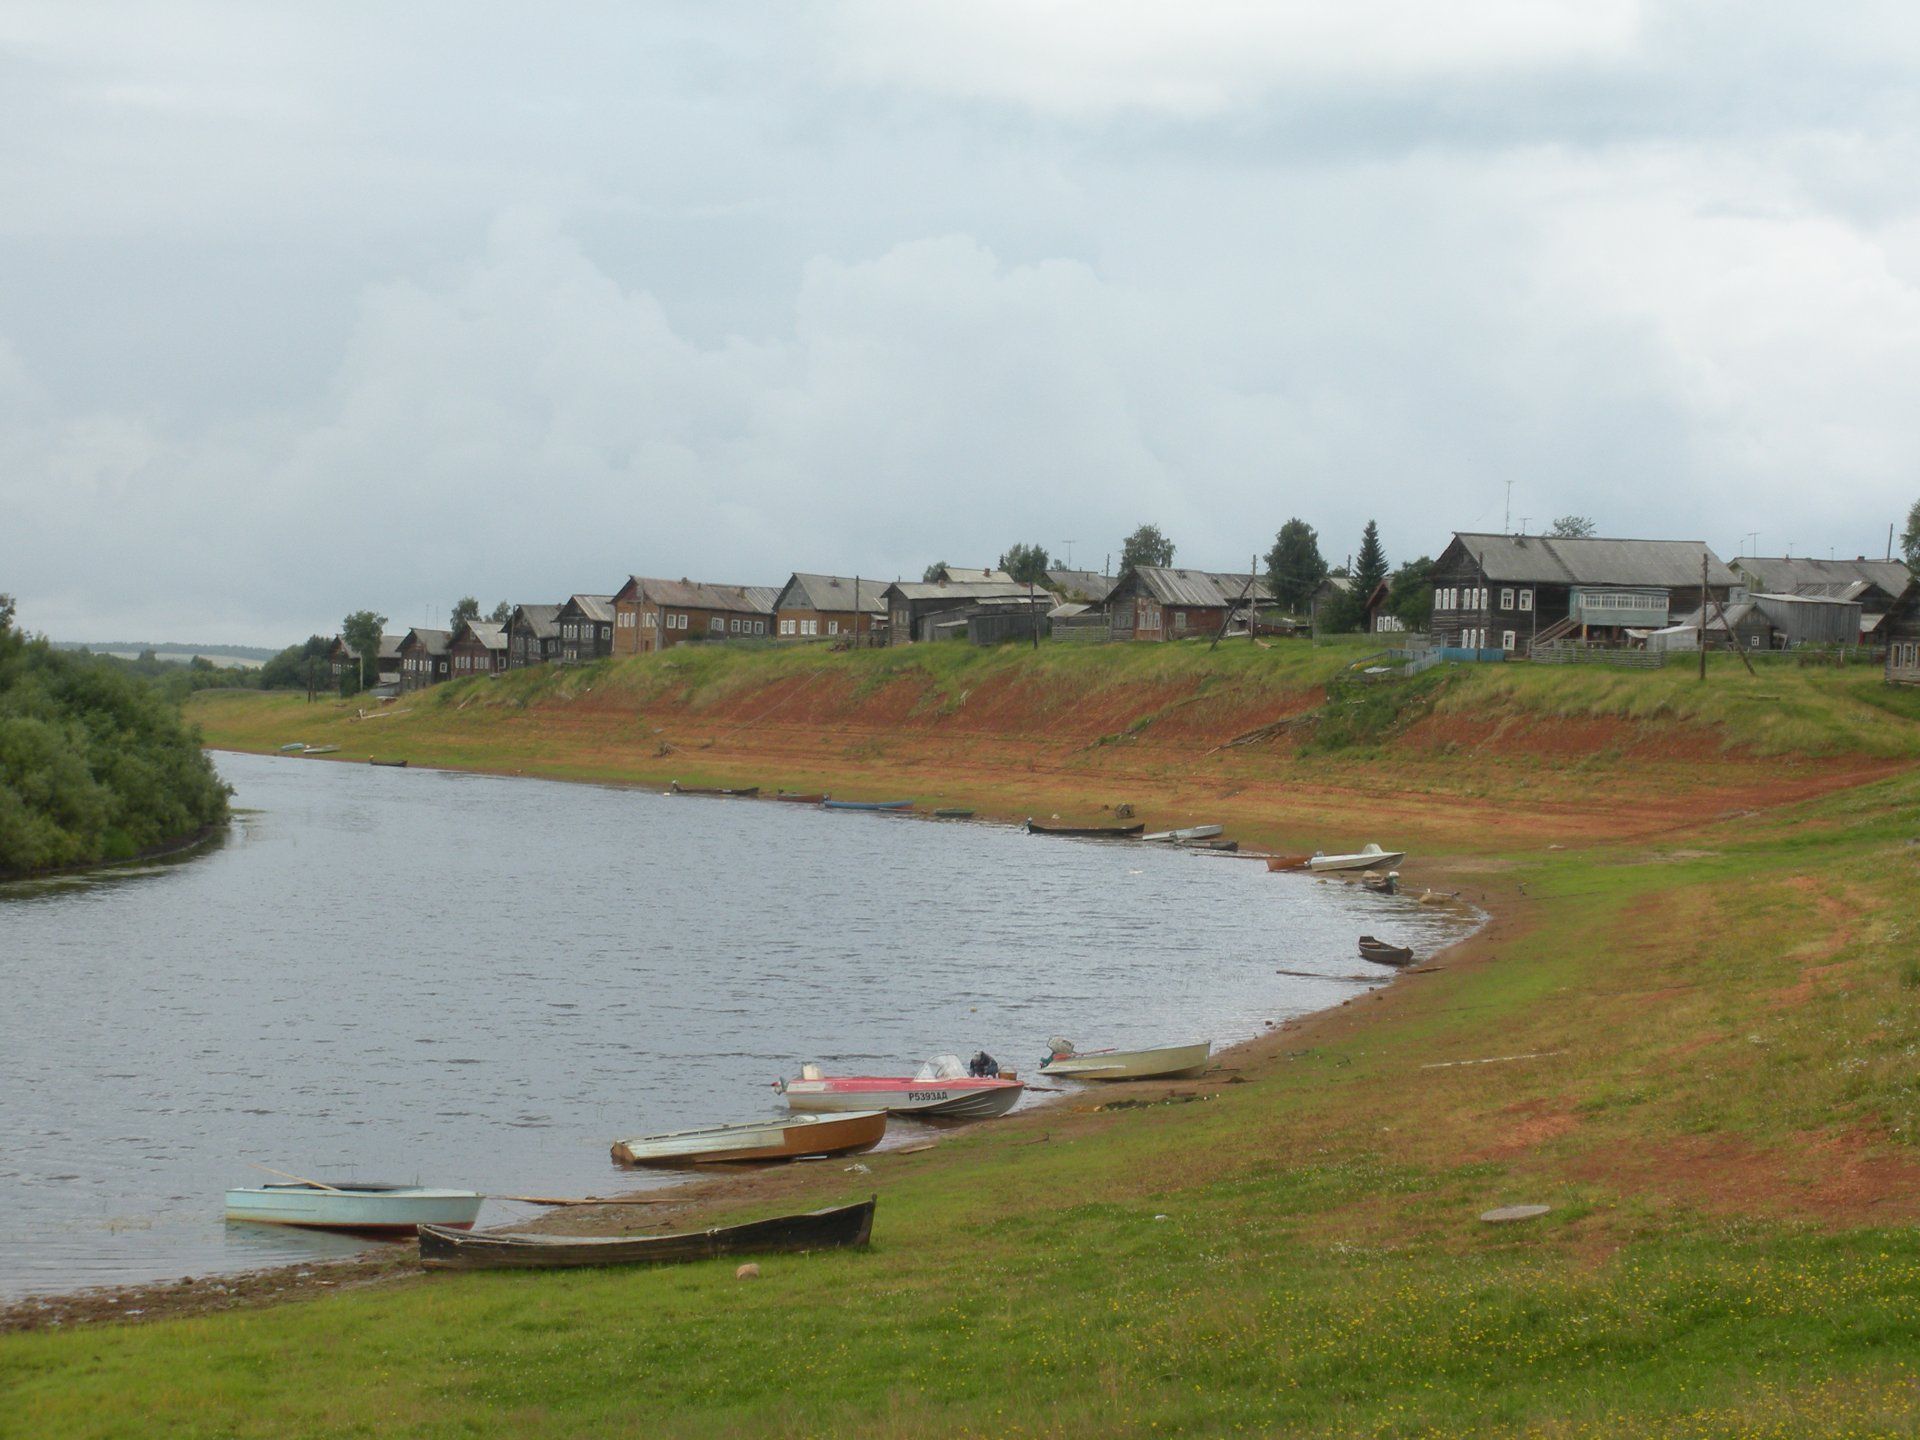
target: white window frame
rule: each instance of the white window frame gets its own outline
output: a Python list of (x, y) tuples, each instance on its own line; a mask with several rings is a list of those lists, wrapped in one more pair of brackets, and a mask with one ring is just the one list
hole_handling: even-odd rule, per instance
[(1510, 587), (1503, 587), (1500, 592), (1500, 609), (1504, 611), (1511, 611), (1516, 608), (1515, 597), (1515, 591)]
[(1516, 632), (1512, 630), (1503, 631), (1502, 644), (1503, 650), (1512, 651), (1517, 648), (1516, 639)]
[(1518, 610), (1529, 613), (1533, 610), (1534, 591), (1529, 588), (1519, 590), (1518, 597)]

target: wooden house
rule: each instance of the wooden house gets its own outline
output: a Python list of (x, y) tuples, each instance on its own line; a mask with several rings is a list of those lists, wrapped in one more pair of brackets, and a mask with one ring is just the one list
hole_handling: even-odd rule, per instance
[(1851, 560), (1822, 560), (1810, 558), (1740, 556), (1728, 564), (1750, 592), (1826, 598), (1857, 602), (1861, 608), (1861, 643), (1872, 643), (1882, 619), (1905, 589), (1912, 577), (1904, 562), (1897, 560), (1872, 560), (1862, 556)]
[(615, 619), (611, 596), (575, 594), (559, 607), (555, 620), (558, 634), (554, 659), (561, 663), (583, 663), (605, 658), (613, 653)]
[[(374, 672), (361, 677), (367, 686), (396, 683), (400, 676), (400, 647), (405, 635), (386, 634), (380, 635)], [(328, 652), (329, 669), (337, 682), (343, 674), (360, 672), (361, 657), (346, 641), (344, 636), (336, 636)]]
[(1878, 640), (1885, 645), (1885, 678), (1889, 684), (1920, 685), (1920, 579), (1909, 582), (1886, 613), (1878, 628)]
[(506, 671), (508, 659), (508, 641), (504, 625), (493, 622), (471, 620), (463, 622), (448, 644), (449, 677), (455, 680), (483, 676), (490, 678)]
[(1378, 634), (1403, 633), (1406, 628), (1404, 621), (1388, 608), (1391, 598), (1391, 582), (1384, 578), (1376, 584), (1362, 604), (1362, 622), (1364, 632)]
[(1625, 646), (1629, 630), (1648, 632), (1669, 627), (1672, 618), (1702, 605), (1702, 561), (1705, 557), (1705, 593), (1725, 604), (1739, 579), (1700, 541), (1639, 540), (1512, 535), (1459, 532), (1432, 567), (1434, 599), (1430, 633), (1439, 646), (1526, 653), (1536, 643), (1566, 639)]
[(1065, 601), (1103, 609), (1111, 592), (1117, 584), (1120, 577), (1105, 575), (1099, 572), (1060, 568), (1047, 570), (1047, 585)]
[(377, 660), (377, 682), (383, 686), (398, 686), (401, 679), (401, 647), (405, 635), (383, 633), (380, 638)]
[(772, 587), (732, 585), (632, 576), (613, 598), (615, 653), (626, 655), (659, 651), (693, 641), (706, 642), (770, 637), (773, 632), (777, 590)]
[(867, 639), (886, 629), (885, 582), (865, 579), (795, 572), (777, 595), (773, 605), (774, 631), (782, 640), (814, 640), (846, 636)]
[(964, 631), (964, 611), (973, 603), (981, 600), (1014, 597), (1024, 600), (1029, 596), (1030, 586), (1008, 579), (992, 581), (896, 582), (883, 589), (882, 598), (887, 611), (887, 638), (890, 645), (903, 645), (930, 638), (923, 630), (929, 616), (951, 612), (949, 619), (957, 618)]
[(930, 583), (947, 585), (966, 584), (1023, 583), (1016, 582), (1011, 574), (1003, 570), (991, 568), (968, 568), (942, 564), (935, 570)]
[(560, 640), (558, 617), (562, 607), (558, 605), (523, 604), (515, 606), (506, 625), (507, 645), (507, 669), (517, 669), (558, 659)]
[(1163, 641), (1218, 633), (1231, 612), (1250, 620), (1259, 608), (1272, 605), (1272, 596), (1264, 579), (1246, 574), (1165, 567), (1137, 566), (1125, 572), (1108, 595), (1111, 637), (1116, 640)]
[(449, 631), (416, 626), (405, 633), (399, 648), (400, 662), (400, 685), (403, 692), (416, 691), (448, 679), (450, 675), (448, 649), (452, 637)]

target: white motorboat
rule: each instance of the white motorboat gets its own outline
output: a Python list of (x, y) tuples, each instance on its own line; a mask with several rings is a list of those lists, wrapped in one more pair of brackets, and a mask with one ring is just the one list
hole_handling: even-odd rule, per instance
[(1042, 1062), (1041, 1071), (1048, 1076), (1101, 1081), (1189, 1077), (1203, 1073), (1210, 1059), (1211, 1041), (1206, 1041), (1134, 1050), (1079, 1051), (1068, 1041), (1057, 1037), (1050, 1042), (1050, 1055)]
[(1313, 872), (1362, 871), (1395, 867), (1406, 858), (1407, 851), (1385, 852), (1375, 843), (1369, 843), (1360, 852), (1337, 855), (1316, 854), (1307, 861), (1307, 868)]
[(824, 1076), (816, 1065), (805, 1065), (799, 1078), (774, 1082), (792, 1110), (807, 1112), (836, 1112), (871, 1109), (942, 1119), (983, 1119), (1003, 1116), (1016, 1105), (1024, 1091), (1024, 1083), (1010, 1075), (970, 1075), (957, 1056), (942, 1056), (922, 1066), (914, 1076)]

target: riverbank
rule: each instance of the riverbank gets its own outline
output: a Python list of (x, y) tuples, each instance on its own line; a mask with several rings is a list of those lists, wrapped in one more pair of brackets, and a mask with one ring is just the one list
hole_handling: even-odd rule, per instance
[[(1471, 680), (1359, 746), (1320, 751), (1283, 728), (1272, 742), (1231, 746), (1238, 733), (1319, 707), (1312, 679), (1172, 669), (1103, 692), (1005, 659), (946, 691), (943, 677), (846, 669), (746, 679), (705, 656), (713, 674), (546, 677), (551, 693), (452, 693), (374, 723), (217, 702), (195, 709), (210, 741), (254, 748), (381, 727), (383, 757), (619, 780), (715, 779), (935, 798), (1002, 815), (1132, 803), (1150, 823), (1221, 819), (1246, 841), (1288, 848), (1373, 839), (1415, 847), (1409, 881), (1465, 890), (1495, 918), (1443, 965), (1258, 1042), (1199, 1085), (1141, 1087), (1142, 1107), (1052, 1110), (962, 1132), (932, 1150), (780, 1172), (749, 1197), (712, 1197), (712, 1216), (881, 1194), (871, 1253), (769, 1260), (751, 1285), (720, 1264), (653, 1273), (439, 1276), (209, 1318), (8, 1337), (0, 1358), (10, 1408), (35, 1434), (409, 1432), (574, 1435), (640, 1427), (655, 1435), (1204, 1433), (1721, 1434), (1910, 1433), (1916, 1429), (1917, 1096), (1910, 1057), (1920, 1042), (1908, 909), (1920, 871), (1920, 797), (1911, 724), (1841, 673), (1766, 676), (1761, 702), (1731, 684), (1705, 713), (1658, 712), (1649, 694), (1561, 695), (1540, 679)], [(1514, 1201), (1552, 1205), (1543, 1220), (1496, 1228), (1475, 1217)], [(1784, 704), (1808, 735), (1781, 749), (1777, 724), (1740, 710)]]

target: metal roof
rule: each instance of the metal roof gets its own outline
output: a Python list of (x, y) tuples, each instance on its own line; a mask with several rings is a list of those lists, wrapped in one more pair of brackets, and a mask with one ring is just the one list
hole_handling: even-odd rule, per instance
[(1097, 604), (1105, 600), (1117, 583), (1120, 577), (1087, 570), (1051, 569), (1047, 571), (1048, 582), (1068, 594), (1082, 596), (1086, 601)]
[(1737, 557), (1732, 566), (1755, 580), (1756, 587), (1771, 593), (1820, 593), (1839, 594), (1846, 585), (1873, 584), (1893, 596), (1900, 595), (1912, 577), (1903, 561), (1858, 558), (1849, 560), (1826, 560), (1796, 557)]
[(1029, 589), (1027, 585), (1009, 580), (984, 582), (953, 582), (945, 584), (921, 582), (894, 582), (883, 590), (883, 595), (897, 594), (908, 602), (951, 597), (958, 603), (990, 596), (1010, 595), (1027, 596)]
[(856, 578), (795, 571), (774, 601), (774, 609), (801, 608), (827, 612), (860, 610), (875, 614), (883, 614), (885, 610), (883, 596), (887, 583), (881, 580), (858, 578), (858, 605), (854, 601)]
[(536, 639), (556, 638), (558, 634), (557, 619), (561, 605), (523, 604), (515, 607), (514, 616), (525, 620)]
[(637, 576), (631, 576), (619, 595), (620, 599), (648, 606), (661, 606), (771, 616), (779, 591), (773, 587), (731, 585)]
[(613, 597), (609, 595), (588, 595), (574, 594), (559, 610), (576, 609), (586, 620), (611, 623), (615, 617), (612, 606)]
[(445, 630), (415, 627), (408, 631), (402, 642), (403, 646), (407, 640), (418, 640), (426, 649), (430, 655), (445, 654), (451, 639), (451, 633)]
[[(1210, 572), (1194, 569), (1138, 566), (1127, 573), (1137, 585), (1165, 605), (1205, 608), (1223, 608), (1239, 602), (1250, 578), (1246, 573)], [(1268, 602), (1272, 597), (1263, 579), (1253, 576), (1248, 598), (1257, 602)]]
[(1466, 549), (1489, 581), (1626, 587), (1673, 588), (1700, 585), (1702, 552), (1708, 557), (1707, 581), (1710, 586), (1729, 587), (1740, 581), (1701, 541), (1575, 538), (1456, 532), (1455, 541)]
[(454, 633), (453, 640), (457, 641), (462, 633), (471, 633), (487, 650), (503, 650), (507, 648), (507, 639), (504, 625), (487, 621), (465, 621), (459, 630)]

